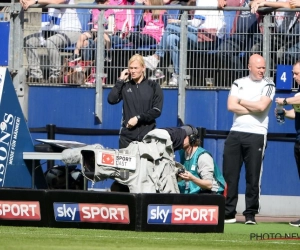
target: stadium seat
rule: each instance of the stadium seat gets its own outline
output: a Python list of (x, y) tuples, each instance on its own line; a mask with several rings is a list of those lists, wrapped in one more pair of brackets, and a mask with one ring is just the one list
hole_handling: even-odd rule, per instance
[[(139, 32), (142, 27), (143, 27), (143, 23), (142, 22), (144, 10), (142, 9), (134, 9), (134, 21), (133, 32)], [(133, 47), (128, 44), (114, 44), (113, 47), (113, 49), (133, 49), (131, 48)]]
[(167, 10), (165, 15), (164, 16), (164, 21), (165, 27), (166, 27), (168, 23), (168, 19), (172, 18), (173, 19), (178, 19), (180, 18), (181, 10), (177, 9), (171, 9), (173, 10), (169, 9), (171, 10)]
[[(135, 14), (134, 21), (134, 32), (139, 32), (140, 30), (143, 26), (143, 22), (142, 22), (144, 10), (140, 9), (135, 9), (134, 12), (135, 10), (134, 16)], [(167, 20), (170, 16), (171, 17), (174, 19), (178, 19), (180, 16), (181, 11), (178, 9), (167, 10), (163, 17), (163, 20), (166, 28), (167, 24)], [(129, 50), (133, 49), (132, 45), (126, 44), (118, 44), (113, 46), (114, 49), (124, 49)], [(149, 44), (151, 45), (146, 45), (138, 47), (137, 50), (142, 51), (148, 50), (151, 49), (156, 49), (157, 44)]]
[[(90, 30), (91, 28), (89, 24), (91, 21), (92, 20), (91, 11), (90, 9), (82, 9), (78, 8), (80, 9), (76, 9), (79, 20), (81, 24), (82, 30), (82, 32), (85, 32)], [(72, 44), (72, 45), (62, 49), (65, 52), (72, 52), (75, 50), (76, 44)], [(77, 5), (95, 5), (94, 1), (93, 3), (80, 3)]]
[(142, 9), (135, 9), (134, 12), (134, 24), (133, 28), (135, 32), (140, 31), (141, 27), (143, 27), (142, 21), (143, 17), (144, 10)]
[(59, 27), (61, 18), (60, 15), (60, 10), (53, 8), (48, 8), (50, 9), (46, 12), (42, 12), (41, 17), (41, 27), (42, 31), (49, 32), (55, 32)]

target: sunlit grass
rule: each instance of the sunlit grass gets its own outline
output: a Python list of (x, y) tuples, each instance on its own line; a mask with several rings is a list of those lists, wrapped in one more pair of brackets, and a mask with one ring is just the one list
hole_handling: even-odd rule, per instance
[[(286, 223), (260, 223), (257, 225), (245, 225), (237, 222), (237, 224), (225, 225), (224, 233), (190, 233), (146, 232), (122, 231), (91, 229), (50, 228), (30, 227), (20, 227), (0, 226), (0, 249), (14, 250), (31, 249), (37, 249), (48, 250), (53, 249), (57, 250), (64, 249), (81, 250), (104, 249), (153, 249), (157, 250), (166, 249), (186, 249), (190, 250), (195, 249), (300, 249), (300, 228), (291, 227)], [(288, 234), (295, 239), (291, 240), (261, 240), (262, 238), (266, 239), (274, 234), (283, 236)]]

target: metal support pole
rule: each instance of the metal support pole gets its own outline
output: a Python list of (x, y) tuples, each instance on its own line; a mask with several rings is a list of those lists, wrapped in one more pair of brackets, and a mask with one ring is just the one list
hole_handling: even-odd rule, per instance
[(14, 88), (15, 86), (16, 93), (18, 97), (22, 111), (26, 120), (28, 117), (28, 86), (25, 82), (25, 69), (23, 66), (23, 40), (24, 18), (24, 11), (21, 6), (21, 4), (13, 1), (10, 7), (10, 26), (9, 45), (10, 43), (9, 50), (9, 61), (8, 68), (12, 77)]
[[(55, 139), (55, 135), (56, 125), (52, 124), (48, 124), (47, 126), (46, 124), (47, 135), (47, 139), (51, 139), (53, 140)], [(47, 169), (49, 169), (53, 167), (54, 165), (54, 160), (48, 160), (47, 163)]]
[(104, 10), (101, 10), (98, 21), (97, 43), (97, 47), (96, 68), (96, 81), (95, 92), (96, 90), (95, 97), (95, 115), (97, 119), (100, 124), (102, 123), (102, 110), (103, 104), (102, 106), (103, 100), (102, 96), (103, 94), (102, 82), (106, 75), (105, 73), (104, 75), (104, 60), (105, 56), (104, 54), (105, 48), (103, 40), (104, 30), (104, 22), (103, 24), (104, 16)]
[(184, 11), (181, 18), (181, 22), (180, 41), (180, 51), (179, 55), (180, 61), (179, 65), (178, 92), (178, 120), (181, 120), (184, 124), (185, 122), (185, 100), (186, 94), (185, 87), (186, 79), (189, 77), (186, 75), (187, 55), (187, 28), (188, 12)]
[(268, 77), (270, 76), (270, 64), (271, 60), (270, 59), (270, 40), (271, 42), (270, 27), (272, 26), (271, 21), (271, 16), (268, 14), (267, 16), (266, 14), (263, 20), (263, 31), (264, 29), (263, 36), (263, 56), (266, 62), (266, 67), (265, 76)]

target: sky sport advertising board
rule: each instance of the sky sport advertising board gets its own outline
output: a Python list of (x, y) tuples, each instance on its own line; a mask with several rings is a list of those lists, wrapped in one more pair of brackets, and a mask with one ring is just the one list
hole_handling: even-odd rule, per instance
[(219, 207), (214, 205), (179, 205), (153, 204), (149, 204), (147, 212), (147, 224), (174, 224), (195, 225), (218, 225)]
[(79, 222), (102, 223), (110, 223), (129, 224), (130, 222), (129, 213), (129, 209), (128, 205), (116, 204), (111, 204), (89, 203), (59, 203), (55, 202), (53, 205), (54, 209), (54, 214), (56, 222)]
[(0, 220), (17, 220), (36, 221), (40, 221), (41, 219), (41, 214), (40, 205), (38, 201), (14, 201), (0, 200)]

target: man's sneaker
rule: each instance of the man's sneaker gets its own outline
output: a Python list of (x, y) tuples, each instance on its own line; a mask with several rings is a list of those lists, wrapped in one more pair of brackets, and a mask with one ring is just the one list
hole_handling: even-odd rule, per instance
[(77, 54), (73, 54), (72, 56), (68, 58), (68, 61), (71, 62), (75, 62), (81, 60), (81, 57)]
[(255, 216), (251, 214), (247, 214), (245, 217), (245, 224), (248, 225), (256, 225), (256, 223)]
[(177, 74), (173, 73), (171, 79), (169, 81), (168, 85), (171, 86), (178, 86), (178, 78), (179, 76)]
[(63, 78), (60, 76), (51, 75), (48, 80), (49, 80), (49, 84), (50, 83), (56, 84), (63, 83)]
[(159, 69), (157, 69), (153, 75), (148, 78), (151, 80), (158, 80), (164, 78), (165, 76), (161, 70)]
[(27, 79), (27, 82), (32, 83), (45, 83), (44, 79), (42, 78), (38, 78), (33, 76), (29, 76)]
[(174, 66), (171, 64), (169, 64), (168, 68), (167, 66), (167, 70), (170, 74), (174, 73)]
[(157, 68), (159, 61), (155, 56), (146, 56), (148, 57), (143, 57), (143, 60), (144, 58), (146, 68), (149, 68), (151, 70), (155, 70)]
[(113, 61), (112, 60), (110, 57), (106, 57), (104, 60), (109, 63)]
[(300, 219), (296, 221), (292, 221), (288, 224), (295, 227), (300, 227)]
[(224, 223), (227, 224), (231, 224), (236, 223), (236, 218), (235, 217), (231, 218), (233, 217), (226, 217), (225, 215), (225, 218)]

